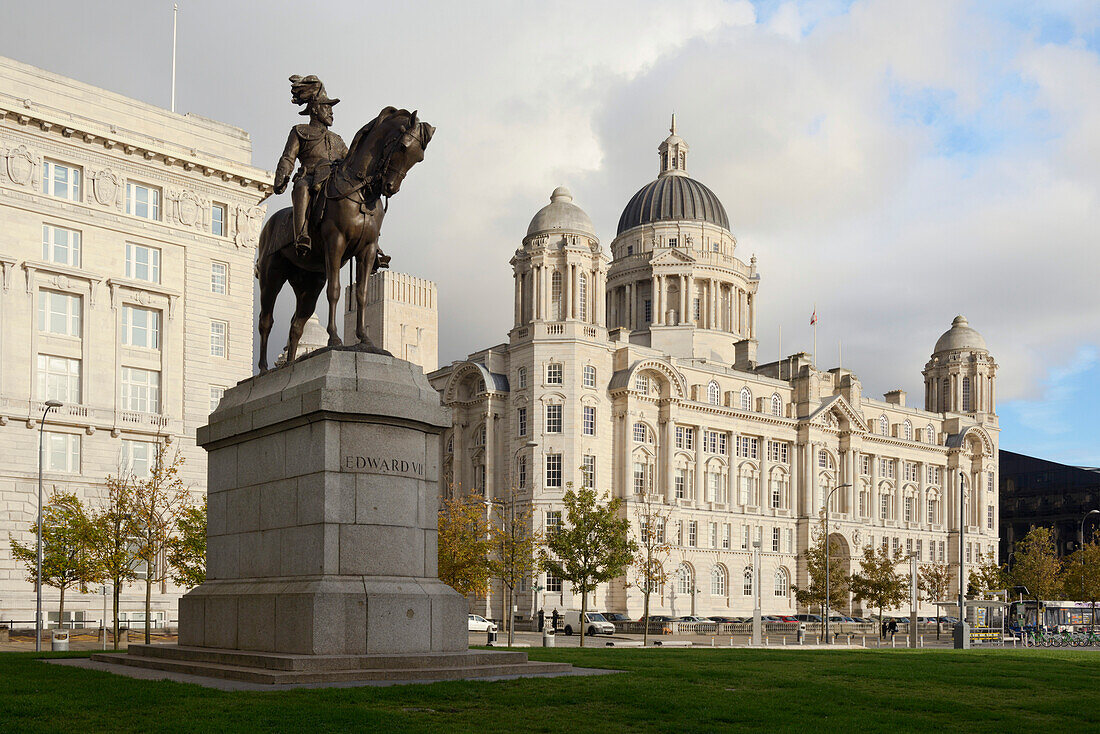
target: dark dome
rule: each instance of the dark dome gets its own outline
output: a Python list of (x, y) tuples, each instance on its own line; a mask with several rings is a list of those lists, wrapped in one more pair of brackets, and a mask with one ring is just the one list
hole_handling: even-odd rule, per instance
[(632, 197), (621, 215), (617, 229), (617, 235), (638, 225), (667, 220), (692, 220), (709, 222), (729, 231), (729, 221), (726, 211), (717, 196), (706, 186), (685, 175), (663, 175), (642, 188)]

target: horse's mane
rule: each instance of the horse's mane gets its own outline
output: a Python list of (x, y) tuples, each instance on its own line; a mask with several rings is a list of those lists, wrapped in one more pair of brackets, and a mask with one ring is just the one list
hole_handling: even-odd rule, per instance
[[(355, 135), (349, 148), (349, 152), (348, 157), (351, 158), (351, 151), (357, 150), (357, 146), (372, 134), (376, 128), (390, 120), (391, 118), (402, 117), (407, 120), (411, 118), (412, 113), (405, 109), (398, 109), (391, 106), (387, 106), (381, 110), (377, 117), (361, 128)], [(366, 165), (363, 170), (369, 170), (375, 163), (371, 158), (365, 161)]]

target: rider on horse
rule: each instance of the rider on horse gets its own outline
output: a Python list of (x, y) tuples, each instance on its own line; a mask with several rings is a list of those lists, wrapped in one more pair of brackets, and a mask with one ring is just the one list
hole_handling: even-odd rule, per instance
[(292, 198), (294, 242), (299, 254), (304, 257), (309, 254), (311, 246), (308, 221), (309, 204), (328, 177), (333, 164), (347, 156), (348, 148), (340, 136), (328, 129), (333, 123), (332, 107), (341, 100), (328, 98), (322, 83), (316, 75), (290, 77), (292, 88), (292, 102), (307, 105), (299, 114), (310, 116), (310, 123), (295, 125), (291, 130), (283, 153), (276, 168), (274, 182), (274, 193), (281, 194), (285, 189), (296, 160), (302, 164), (293, 180)]

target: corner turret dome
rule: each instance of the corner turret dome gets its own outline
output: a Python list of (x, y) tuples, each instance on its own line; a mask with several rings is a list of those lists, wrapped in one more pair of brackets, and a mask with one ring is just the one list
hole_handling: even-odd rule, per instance
[(971, 327), (964, 316), (960, 315), (953, 320), (952, 327), (938, 339), (935, 346), (934, 353), (956, 350), (969, 350), (988, 351), (984, 338), (975, 330)]
[(596, 240), (595, 229), (589, 216), (581, 208), (574, 204), (572, 195), (568, 188), (559, 185), (552, 193), (549, 204), (543, 207), (532, 219), (527, 230), (527, 236), (545, 233), (566, 233), (581, 234)]
[(690, 147), (676, 132), (675, 114), (673, 115), (670, 134), (659, 147), (660, 168), (658, 178), (640, 189), (630, 200), (623, 211), (617, 226), (617, 235), (635, 227), (659, 221), (705, 221), (729, 231), (730, 227), (727, 214), (720, 200), (709, 188), (688, 176), (686, 170), (686, 158)]

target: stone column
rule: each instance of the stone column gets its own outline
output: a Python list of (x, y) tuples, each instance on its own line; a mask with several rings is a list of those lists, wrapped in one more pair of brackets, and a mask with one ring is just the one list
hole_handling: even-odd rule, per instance
[(559, 305), (559, 312), (555, 315), (555, 319), (563, 321), (571, 318), (571, 298), (573, 290), (572, 287), (572, 265), (566, 262), (561, 271), (562, 290)]
[(674, 423), (670, 416), (663, 422), (664, 469), (666, 488), (666, 499), (671, 504), (675, 496), (674, 466), (675, 462), (674, 439)]
[(523, 282), (524, 276), (522, 272), (518, 272), (516, 277), (514, 300), (514, 326), (519, 327), (522, 322), (522, 300)]
[(698, 508), (702, 508), (704, 499), (705, 466), (704, 461), (704, 439), (707, 428), (701, 424), (697, 426), (696, 459), (694, 488), (695, 492), (694, 505)]
[(694, 276), (689, 273), (686, 277), (685, 297), (686, 299), (685, 318), (686, 322), (694, 326), (699, 326), (695, 319), (694, 306), (695, 287), (694, 280)]
[[(486, 403), (485, 422), (486, 434), (484, 450), (485, 454), (485, 486), (483, 490), (487, 500), (494, 499), (496, 495), (495, 458), (496, 451), (495, 430), (495, 419), (492, 406), (492, 397), (486, 397)], [(489, 389), (493, 389), (490, 384)]]
[(662, 322), (660, 310), (659, 276), (654, 274), (651, 278), (651, 324), (658, 325)]
[(626, 309), (627, 323), (626, 325), (629, 330), (633, 330), (636, 328), (635, 323), (636, 318), (635, 295), (635, 289), (634, 284), (628, 282), (625, 287), (626, 299)]

